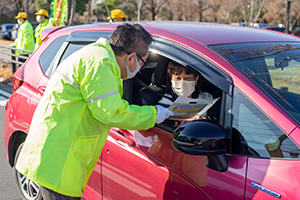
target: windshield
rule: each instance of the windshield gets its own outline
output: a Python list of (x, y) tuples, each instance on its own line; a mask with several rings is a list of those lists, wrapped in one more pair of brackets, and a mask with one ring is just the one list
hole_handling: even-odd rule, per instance
[(300, 123), (300, 47), (300, 43), (284, 43), (276, 42), (269, 43), (251, 43), (229, 44), (210, 46), (211, 48), (231, 61), (231, 63), (246, 75), (266, 93), (274, 99), (279, 104), (283, 107), (285, 111), (294, 117)]

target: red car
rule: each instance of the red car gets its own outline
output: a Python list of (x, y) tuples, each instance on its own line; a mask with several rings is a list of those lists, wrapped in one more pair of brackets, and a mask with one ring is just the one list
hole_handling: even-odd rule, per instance
[[(187, 200), (194, 199), (298, 199), (300, 195), (300, 147), (300, 89), (300, 39), (295, 36), (263, 30), (225, 25), (187, 22), (140, 22), (154, 37), (148, 60), (149, 66), (132, 79), (124, 81), (124, 98), (132, 104), (146, 105), (156, 104), (165, 88), (166, 80), (166, 67), (172, 59), (201, 75), (202, 90), (219, 99), (206, 113), (212, 120), (198, 120), (189, 122), (177, 128), (165, 122), (145, 131), (112, 128), (97, 164), (90, 178), (82, 199), (183, 199)], [(119, 23), (98, 24), (70, 27), (48, 28), (43, 33), (44, 42), (14, 75), (13, 84), (13, 93), (7, 102), (5, 114), (4, 139), (8, 162), (13, 166), (27, 134), (34, 111), (47, 85), (49, 79), (59, 64), (73, 52), (101, 37), (109, 38)], [(42, 199), (38, 186), (16, 171), (17, 182), (22, 195), (27, 199)]]

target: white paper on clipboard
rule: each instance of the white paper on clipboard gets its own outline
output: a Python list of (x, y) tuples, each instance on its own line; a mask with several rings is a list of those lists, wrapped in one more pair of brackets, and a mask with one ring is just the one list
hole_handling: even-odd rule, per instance
[(210, 107), (214, 105), (214, 103), (220, 98), (210, 99), (199, 99), (201, 98), (195, 99), (189, 98), (181, 96), (179, 96), (169, 107), (168, 109), (174, 113), (174, 116), (169, 117), (169, 119), (180, 120), (184, 120), (189, 121), (187, 120), (192, 120), (204, 114)]

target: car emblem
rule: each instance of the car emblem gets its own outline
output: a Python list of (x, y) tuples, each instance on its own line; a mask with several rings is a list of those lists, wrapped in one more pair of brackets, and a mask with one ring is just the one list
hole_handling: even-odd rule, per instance
[(275, 192), (260, 185), (253, 182), (252, 182), (251, 186), (262, 191), (267, 193), (279, 199), (281, 198), (281, 195)]

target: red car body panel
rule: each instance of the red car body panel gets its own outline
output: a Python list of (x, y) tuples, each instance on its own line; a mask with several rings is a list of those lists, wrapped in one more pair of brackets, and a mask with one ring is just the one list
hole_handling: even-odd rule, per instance
[(281, 197), (280, 199), (284, 200), (293, 199), (298, 199), (300, 194), (299, 186), (300, 182), (300, 172), (294, 170), (297, 165), (299, 165), (299, 161), (295, 160), (273, 159), (249, 158), (248, 164), (249, 166), (247, 174), (246, 191), (245, 200), (253, 199), (258, 200), (269, 199), (270, 195), (266, 192), (258, 190), (251, 185), (254, 183), (258, 184), (267, 189), (271, 190), (272, 192), (276, 192), (280, 191)]
[[(227, 172), (220, 172), (209, 169), (205, 164), (205, 156), (190, 155), (174, 150), (172, 143), (173, 138), (172, 134), (157, 127), (142, 131), (131, 131), (112, 128), (102, 153), (90, 178), (82, 199), (98, 199), (225, 199), (269, 199), (270, 195), (253, 187), (252, 183), (258, 184), (282, 195), (281, 199), (297, 199), (300, 194), (298, 188), (300, 184), (300, 173), (295, 173), (294, 166), (299, 165), (299, 161), (293, 160), (254, 158), (228, 154), (229, 166)], [(225, 73), (231, 80), (232, 84), (241, 91), (291, 138), (300, 147), (300, 130), (298, 124), (252, 82), (226, 60), (210, 49), (207, 45), (246, 42), (280, 41), (293, 42), (299, 42), (299, 38), (257, 29), (228, 26), (217, 24), (175, 22), (140, 22), (153, 36), (181, 46), (195, 53), (208, 61)], [(17, 92), (12, 94), (6, 106), (4, 128), (4, 141), (8, 160), (13, 134), (19, 132), (28, 133), (29, 128), (33, 113), (47, 85), (49, 78), (44, 74), (38, 61), (40, 56), (57, 37), (66, 36), (73, 32), (92, 31), (113, 31), (119, 23), (110, 23), (79, 26), (57, 29), (47, 29), (43, 34), (48, 37), (28, 60), (22, 74), (18, 71), (15, 75), (21, 78), (24, 82)], [(220, 38), (220, 30), (222, 30), (222, 34)], [(200, 32), (198, 26), (202, 27)]]

